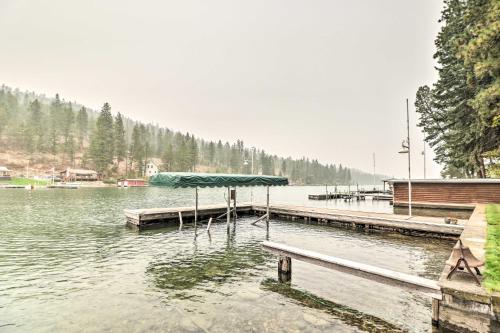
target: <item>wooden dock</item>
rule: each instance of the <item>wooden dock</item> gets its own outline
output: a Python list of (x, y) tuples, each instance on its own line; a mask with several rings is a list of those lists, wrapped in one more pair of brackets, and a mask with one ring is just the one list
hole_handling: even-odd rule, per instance
[[(405, 234), (417, 236), (432, 236), (456, 238), (461, 234), (464, 228), (462, 220), (458, 225), (445, 224), (443, 218), (425, 217), (410, 217), (402, 215), (355, 211), (340, 210), (324, 208), (286, 205), (272, 205), (269, 212), (275, 217), (296, 220), (303, 220), (307, 223), (311, 223), (353, 228), (360, 229), (394, 231)], [(264, 212), (266, 206), (260, 205), (253, 205), (252, 211), (258, 214)]]
[(378, 194), (376, 195), (372, 195), (372, 200), (384, 200), (389, 201), (393, 200), (393, 196), (392, 195), (384, 194)]
[[(184, 222), (193, 222), (195, 215), (195, 207), (170, 207), (168, 208), (134, 209), (125, 209), (124, 211), (128, 225), (143, 229), (168, 225), (173, 225), (179, 222), (179, 214), (180, 212)], [(227, 212), (227, 204), (222, 204), (220, 205), (207, 205), (198, 207), (198, 219), (200, 220), (218, 217), (219, 216)], [(248, 203), (237, 204), (237, 210), (238, 214), (252, 214), (252, 205)]]
[[(388, 231), (392, 231), (415, 236), (426, 236), (450, 238), (457, 238), (463, 230), (463, 225), (455, 225), (445, 224), (443, 218), (423, 217), (411, 217), (400, 215), (355, 211), (350, 211), (321, 208), (286, 205), (270, 205), (269, 212), (274, 218), (282, 218), (301, 222), (359, 229)], [(194, 222), (195, 207), (170, 207), (172, 208), (128, 209), (124, 211), (128, 225), (143, 229), (162, 226), (179, 224), (179, 212), (186, 223)], [(198, 219), (202, 220), (217, 217), (227, 212), (227, 204), (220, 205), (210, 205), (198, 207)], [(261, 215), (266, 213), (266, 205), (242, 203), (237, 206), (237, 215)]]
[(316, 194), (312, 194), (308, 195), (308, 200), (327, 200), (344, 199), (344, 201), (348, 201), (356, 199), (357, 200), (365, 200), (367, 196), (369, 197), (371, 196), (373, 200), (392, 200), (393, 197), (391, 191), (367, 190), (357, 190), (355, 191), (341, 192)]

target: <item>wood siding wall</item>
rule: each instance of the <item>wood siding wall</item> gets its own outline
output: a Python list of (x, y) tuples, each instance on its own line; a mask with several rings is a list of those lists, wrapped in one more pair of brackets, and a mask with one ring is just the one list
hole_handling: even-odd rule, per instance
[[(446, 203), (461, 204), (484, 203), (500, 203), (500, 184), (482, 184), (464, 183), (460, 184), (446, 183), (412, 183), (412, 202)], [(394, 202), (408, 202), (408, 183), (394, 183)]]

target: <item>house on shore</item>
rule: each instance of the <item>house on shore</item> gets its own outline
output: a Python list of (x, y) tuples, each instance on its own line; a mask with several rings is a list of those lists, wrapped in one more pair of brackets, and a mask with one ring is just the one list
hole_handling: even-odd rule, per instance
[(146, 177), (150, 177), (156, 175), (159, 171), (159, 169), (157, 165), (151, 161), (150, 161), (146, 164), (145, 169), (145, 175)]
[(0, 180), (11, 180), (11, 170), (4, 166), (0, 166)]
[(97, 172), (93, 170), (67, 168), (67, 169), (60, 172), (60, 174), (61, 178), (65, 181), (95, 181), (99, 180), (99, 176)]

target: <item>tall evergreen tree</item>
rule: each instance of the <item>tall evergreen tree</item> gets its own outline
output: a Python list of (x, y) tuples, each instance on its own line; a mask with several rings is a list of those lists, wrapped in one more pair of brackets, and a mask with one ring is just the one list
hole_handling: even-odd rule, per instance
[(94, 164), (97, 172), (106, 173), (108, 168), (113, 162), (114, 150), (113, 127), (113, 118), (111, 112), (111, 108), (108, 103), (105, 103), (97, 120), (95, 131), (92, 133), (90, 148), (90, 157)]
[(115, 155), (118, 166), (119, 167), (121, 161), (123, 161), (126, 157), (127, 149), (127, 145), (125, 137), (125, 131), (122, 116), (119, 112), (115, 118), (114, 127)]
[(498, 76), (500, 64), (498, 60), (500, 33), (499, 25), (492, 23), (498, 21), (500, 11), (498, 1), (488, 0), (446, 0), (440, 21), (443, 25), (436, 39), (436, 55), (439, 78), (431, 90), (425, 86), (418, 88), (415, 107), (420, 115), (420, 125), (426, 133), (426, 140), (435, 151), (437, 162), (444, 165), (445, 169), (469, 177), (486, 177), (484, 158), (486, 153), (500, 146), (500, 128), (495, 126), (495, 119), (499, 114), (499, 95)]
[(63, 122), (62, 129), (63, 145), (62, 149), (61, 149), (70, 160), (72, 163), (74, 159), (74, 151), (75, 147), (74, 138), (74, 124), (75, 118), (71, 103), (69, 103), (63, 110), (64, 121)]
[(85, 107), (81, 107), (79, 111), (78, 112), (76, 119), (76, 137), (78, 142), (78, 146), (81, 150), (83, 148), (84, 142), (87, 138), (88, 134), (88, 115), (87, 111)]
[(49, 120), (48, 147), (51, 154), (55, 157), (56, 153), (57, 153), (59, 129), (59, 120), (62, 106), (59, 95), (57, 93), (50, 107)]
[(41, 147), (43, 144), (43, 121), (42, 116), (41, 105), (37, 98), (34, 101), (30, 103), (29, 110), (29, 115), (27, 129), (25, 137), (25, 141), (29, 142), (28, 147), (28, 151), (31, 153), (35, 151), (41, 151)]
[(138, 176), (142, 176), (144, 164), (145, 152), (143, 140), (141, 133), (140, 125), (135, 124), (133, 128), (131, 143), (130, 148), (131, 162), (135, 163), (135, 171)]

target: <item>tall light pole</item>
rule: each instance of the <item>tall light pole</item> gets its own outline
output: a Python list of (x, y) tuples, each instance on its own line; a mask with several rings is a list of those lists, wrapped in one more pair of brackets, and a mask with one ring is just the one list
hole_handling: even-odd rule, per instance
[(426, 149), (425, 136), (425, 132), (424, 134), (424, 144), (422, 153), (423, 157), (423, 176), (425, 180), (426, 178)]
[(377, 189), (376, 188), (375, 181), (375, 153), (373, 153), (373, 190)]
[(398, 153), (407, 154), (408, 156), (408, 198), (409, 216), (412, 216), (412, 207), (411, 186), (411, 155), (410, 140), (409, 119), (409, 110), (408, 99), (406, 99), (407, 127), (407, 136), (406, 140), (403, 141), (402, 146), (403, 150)]
[[(254, 172), (254, 153), (256, 148), (255, 147), (251, 147), (252, 152), (251, 161), (251, 173), (253, 176)], [(253, 203), (253, 187), (251, 187), (251, 203)]]
[(250, 148), (252, 149), (251, 162), (251, 173), (253, 176), (254, 172), (254, 153), (256, 148), (254, 147)]

